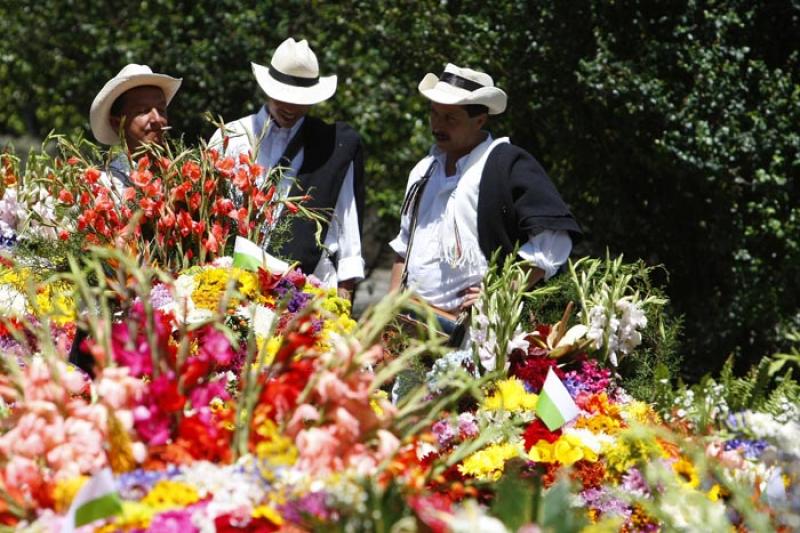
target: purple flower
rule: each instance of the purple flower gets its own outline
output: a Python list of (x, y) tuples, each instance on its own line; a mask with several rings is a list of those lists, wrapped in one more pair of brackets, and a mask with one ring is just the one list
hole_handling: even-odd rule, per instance
[(170, 289), (167, 285), (162, 283), (155, 286), (151, 289), (150, 298), (150, 302), (153, 308), (160, 309), (174, 302), (174, 300)]
[(769, 444), (763, 440), (754, 440), (738, 438), (735, 438), (725, 442), (724, 447), (726, 451), (733, 450), (741, 450), (747, 459), (756, 459), (760, 457)]
[(199, 532), (198, 528), (192, 523), (192, 514), (201, 506), (206, 504), (204, 503), (198, 505), (194, 505), (181, 509), (166, 511), (154, 516), (147, 531), (162, 533), (182, 533), (186, 532), (191, 533)]
[(626, 519), (631, 516), (631, 510), (627, 504), (623, 501), (610, 495), (604, 488), (591, 488), (581, 492), (580, 494), (586, 505), (596, 510), (602, 515), (620, 516)]
[(467, 439), (476, 437), (479, 433), (479, 429), (475, 415), (469, 412), (465, 412), (460, 414), (458, 418), (458, 427), (459, 433), (462, 439)]
[(116, 485), (121, 497), (128, 500), (138, 500), (144, 497), (158, 481), (175, 477), (181, 473), (181, 469), (173, 465), (169, 465), (165, 470), (145, 470), (139, 469), (129, 472), (121, 474), (116, 478)]
[(456, 436), (456, 433), (453, 427), (447, 419), (442, 419), (433, 424), (432, 431), (437, 438), (440, 447), (446, 448), (452, 444)]
[(309, 518), (321, 520), (326, 520), (332, 515), (326, 504), (327, 500), (327, 493), (323, 491), (319, 491), (306, 494), (296, 500), (288, 502), (279, 508), (284, 519), (295, 524), (302, 524), (305, 518)]
[(296, 291), (292, 296), (287, 307), (289, 312), (294, 313), (300, 310), (305, 307), (310, 299), (311, 299), (311, 295), (307, 293)]
[(650, 491), (646, 481), (643, 476), (640, 470), (636, 468), (632, 468), (622, 476), (622, 488), (625, 492), (633, 494), (637, 496), (650, 496)]

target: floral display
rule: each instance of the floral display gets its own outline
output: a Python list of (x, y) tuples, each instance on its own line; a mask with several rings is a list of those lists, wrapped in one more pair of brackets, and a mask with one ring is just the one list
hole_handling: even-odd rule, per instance
[[(282, 273), (235, 267), (225, 243), (231, 233), (257, 237), (274, 206), (269, 182), (256, 184), (263, 171), (247, 158), (222, 159), (212, 151), (150, 154), (131, 160), (131, 185), (122, 188), (80, 157), (36, 161), (33, 168), (52, 173), (43, 212), (13, 203), (43, 184), (35, 179), (10, 180), (20, 172), (6, 164), (0, 232), (14, 232), (17, 247), (33, 236), (20, 220), (33, 220), (54, 230), (50, 241), (80, 237), (82, 254), (65, 263), (46, 256), (39, 262), (5, 260), (0, 278), (0, 524), (22, 531), (542, 531), (791, 531), (800, 527), (800, 384), (781, 366), (767, 359), (745, 376), (736, 376), (731, 365), (691, 386), (675, 382), (666, 365), (652, 365), (649, 390), (628, 377), (631, 365), (659, 353), (666, 300), (646, 282), (644, 271), (612, 258), (572, 262), (557, 287), (570, 294), (552, 311), (554, 287), (528, 288), (526, 270), (511, 261), (489, 268), (465, 344), (451, 351), (433, 332), (400, 330), (396, 319), (409, 301), (409, 294), (392, 295), (354, 321), (349, 302), (294, 268)], [(224, 199), (229, 184), (239, 189), (239, 205)], [(570, 414), (555, 424), (547, 409)], [(111, 486), (100, 483), (110, 471)]]

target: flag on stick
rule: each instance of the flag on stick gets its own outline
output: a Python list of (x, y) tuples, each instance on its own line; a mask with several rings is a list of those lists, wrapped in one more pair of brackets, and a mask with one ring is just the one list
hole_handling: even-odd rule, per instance
[(256, 271), (259, 267), (265, 268), (274, 274), (283, 274), (289, 270), (289, 265), (285, 262), (278, 259), (265, 252), (262, 248), (255, 243), (241, 236), (237, 236), (235, 242), (233, 257), (233, 266), (247, 270)]
[(122, 513), (122, 507), (121, 502), (117, 493), (112, 473), (108, 467), (97, 473), (88, 481), (84, 485), (75, 497), (65, 518), (62, 528), (62, 532), (71, 533), (77, 528), (101, 519), (107, 518)]
[(543, 421), (550, 431), (554, 431), (577, 416), (579, 412), (579, 409), (571, 397), (567, 389), (555, 373), (550, 367), (536, 405), (536, 415)]

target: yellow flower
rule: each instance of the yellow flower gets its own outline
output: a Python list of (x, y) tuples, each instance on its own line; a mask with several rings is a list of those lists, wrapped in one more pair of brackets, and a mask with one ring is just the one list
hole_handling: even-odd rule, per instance
[(718, 484), (714, 484), (711, 488), (706, 494), (710, 501), (719, 501), (723, 497), (726, 492), (722, 486)]
[(384, 411), (381, 405), (381, 401), (388, 401), (388, 394), (385, 390), (377, 389), (372, 395), (370, 402), (370, 406), (377, 416), (380, 417), (383, 415)]
[(108, 533), (117, 532), (123, 530), (142, 529), (146, 529), (150, 526), (153, 515), (156, 511), (148, 506), (138, 502), (126, 501), (122, 500), (122, 513), (111, 523), (97, 529), (94, 531), (101, 533)]
[[(213, 311), (217, 309), (222, 298), (225, 295), (229, 279), (228, 270), (220, 268), (204, 268), (194, 275), (194, 279), (195, 287), (191, 296), (192, 300), (197, 308), (210, 310)], [(232, 300), (229, 305), (233, 304)]]
[(513, 458), (523, 456), (519, 445), (510, 443), (502, 443), (500, 444), (493, 444), (467, 457), (459, 467), (459, 471), (465, 475), (471, 475), (479, 479), (486, 480), (498, 480), (502, 474), (505, 462)]
[(622, 425), (620, 420), (611, 417), (607, 415), (600, 414), (589, 417), (582, 416), (575, 423), (575, 428), (582, 428), (590, 430), (593, 433), (603, 433), (612, 434), (616, 433), (621, 429)]
[(581, 460), (585, 460), (593, 462), (598, 460), (598, 455), (590, 448), (583, 443), (577, 436), (570, 434), (562, 434), (555, 443), (550, 443), (545, 440), (540, 440), (528, 451), (528, 456), (533, 462), (550, 463), (559, 463), (566, 466), (570, 466)]
[(265, 367), (271, 365), (275, 357), (283, 342), (282, 336), (276, 335), (266, 340), (260, 337), (256, 337), (256, 342), (260, 355), (262, 359), (260, 364)]
[(673, 471), (684, 486), (690, 488), (698, 488), (700, 481), (697, 471), (693, 464), (684, 458), (681, 458), (673, 463), (672, 466)]
[(55, 502), (55, 510), (60, 513), (66, 512), (75, 496), (89, 478), (85, 475), (57, 482), (53, 490), (53, 498)]
[(199, 501), (199, 496), (195, 488), (190, 485), (184, 483), (168, 480), (162, 480), (157, 482), (147, 495), (140, 502), (156, 510), (165, 510), (174, 508), (185, 507)]
[(270, 506), (266, 505), (261, 505), (254, 508), (252, 512), (252, 518), (264, 518), (276, 525), (279, 526), (283, 525), (283, 520), (280, 514), (274, 509)]
[(257, 457), (264, 463), (260, 469), (265, 477), (270, 480), (274, 478), (274, 466), (291, 466), (297, 461), (298, 453), (293, 440), (283, 435), (279, 432), (276, 424), (270, 418), (265, 418), (263, 422), (256, 428), (256, 434), (260, 437), (256, 446), (255, 452)]
[(630, 422), (634, 421), (640, 424), (651, 425), (655, 425), (661, 422), (660, 418), (650, 405), (641, 401), (636, 400), (622, 406), (622, 413), (624, 418)]
[(665, 452), (654, 438), (642, 439), (636, 439), (628, 437), (621, 437), (616, 439), (614, 443), (605, 447), (604, 449), (607, 471), (611, 474), (621, 475), (638, 464), (645, 463), (655, 457), (666, 457)]
[(519, 411), (531, 411), (535, 410), (538, 399), (537, 395), (526, 391), (523, 382), (513, 377), (496, 383), (497, 388), (492, 395), (486, 398), (483, 403), (483, 408), (490, 411), (497, 410), (505, 410), (514, 412)]

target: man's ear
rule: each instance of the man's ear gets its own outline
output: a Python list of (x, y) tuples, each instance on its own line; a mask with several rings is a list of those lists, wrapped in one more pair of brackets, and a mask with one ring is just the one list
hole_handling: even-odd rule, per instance
[(489, 117), (488, 113), (483, 113), (477, 117), (479, 121), (479, 127), (482, 128), (487, 124)]

